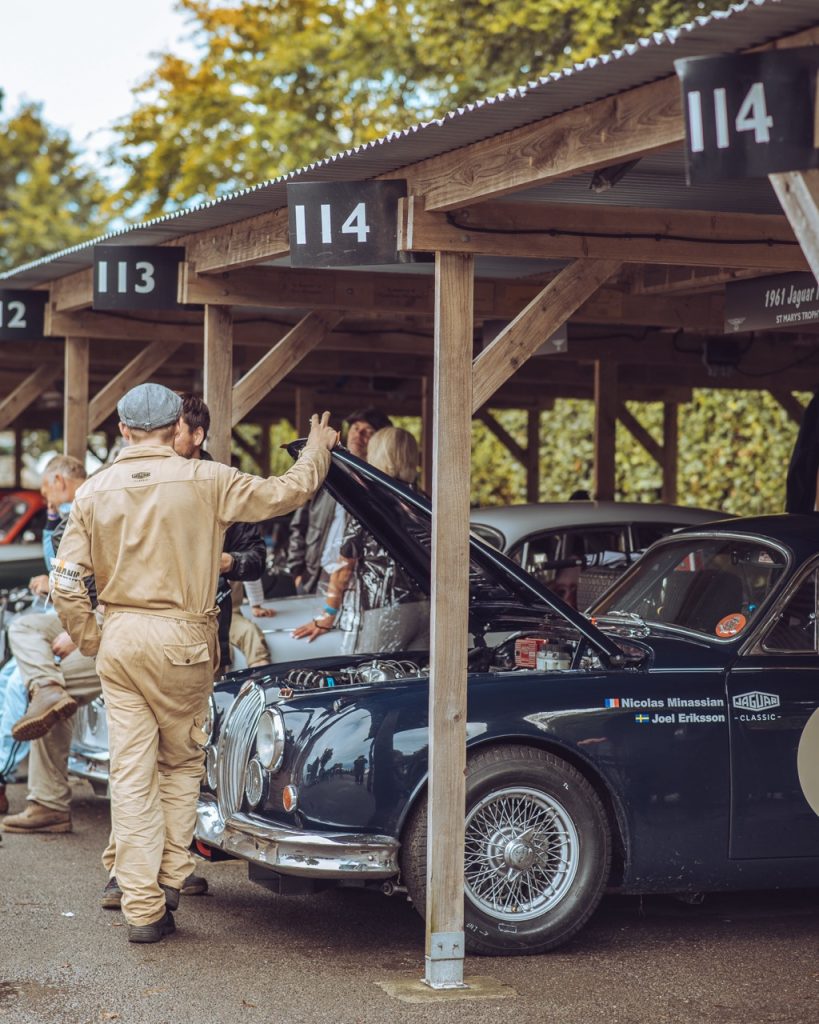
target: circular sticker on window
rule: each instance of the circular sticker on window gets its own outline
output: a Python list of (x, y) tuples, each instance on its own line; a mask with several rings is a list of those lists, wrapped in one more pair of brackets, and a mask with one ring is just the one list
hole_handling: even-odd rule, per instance
[(733, 613), (722, 618), (717, 624), (715, 628), (716, 635), (721, 638), (729, 638), (735, 636), (745, 627), (747, 620), (743, 614), (739, 613)]

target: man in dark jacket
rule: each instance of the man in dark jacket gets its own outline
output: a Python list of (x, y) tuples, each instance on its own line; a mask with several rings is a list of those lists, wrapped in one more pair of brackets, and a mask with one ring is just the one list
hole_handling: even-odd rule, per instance
[[(226, 531), (220, 565), (216, 598), (216, 603), (220, 609), (219, 622), (219, 638), (222, 670), (229, 668), (231, 662), (229, 636), (232, 614), (232, 606), (230, 582), (259, 580), (264, 572), (266, 561), (266, 548), (257, 523), (232, 523)], [(175, 452), (185, 458), (211, 460), (211, 456), (202, 447), (209, 433), (210, 415), (206, 403), (196, 395), (183, 395), (183, 408), (180, 428), (174, 443)]]
[[(291, 519), (288, 549), (287, 570), (300, 594), (315, 593), (324, 574), (322, 568), (322, 556), (337, 503), (323, 487), (309, 503), (297, 510)], [(362, 459), (366, 459), (369, 440), (377, 430), (392, 425), (389, 417), (376, 408), (366, 408), (353, 411), (347, 418), (348, 427), (345, 444), (351, 453)]]

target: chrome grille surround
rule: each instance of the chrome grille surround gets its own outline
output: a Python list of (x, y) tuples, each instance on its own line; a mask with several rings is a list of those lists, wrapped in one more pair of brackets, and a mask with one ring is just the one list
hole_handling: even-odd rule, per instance
[(216, 772), (218, 806), (221, 817), (225, 822), (240, 809), (244, 792), (246, 769), (258, 722), (265, 706), (264, 690), (249, 680), (240, 691), (224, 718), (218, 741)]

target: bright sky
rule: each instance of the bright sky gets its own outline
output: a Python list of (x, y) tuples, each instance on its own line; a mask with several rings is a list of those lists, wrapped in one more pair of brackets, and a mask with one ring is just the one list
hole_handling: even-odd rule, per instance
[(76, 144), (92, 154), (111, 140), (104, 129), (133, 108), (131, 90), (156, 64), (150, 53), (168, 49), (185, 56), (193, 55), (192, 44), (180, 42), (189, 30), (182, 15), (174, 10), (174, 0), (0, 0), (4, 29), (0, 36), (0, 88), (5, 94), (2, 113), (7, 117), (22, 97), (43, 102), (45, 117), (52, 123), (69, 130)]

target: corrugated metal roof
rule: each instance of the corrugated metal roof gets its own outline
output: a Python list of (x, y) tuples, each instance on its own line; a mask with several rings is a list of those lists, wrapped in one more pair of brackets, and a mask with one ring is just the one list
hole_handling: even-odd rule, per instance
[[(298, 180), (362, 180), (378, 176), (672, 74), (674, 59), (743, 50), (819, 24), (818, 0), (743, 0), (728, 9), (701, 16), (684, 26), (651, 35), (604, 56), (589, 59), (493, 97), (459, 108), (436, 120), (415, 125), (278, 178), (142, 224), (109, 234), (22, 266), (0, 276), (21, 287), (37, 285), (92, 265), (92, 246), (98, 242), (152, 245), (193, 232), (210, 229), (286, 205), (286, 182)], [(595, 196), (593, 201), (690, 208), (764, 212), (780, 210), (766, 181), (741, 182), (701, 189), (683, 190), (681, 152), (642, 162), (637, 171), (618, 186), (614, 198)], [(572, 179), (525, 193), (527, 200), (583, 202), (584, 186)]]

